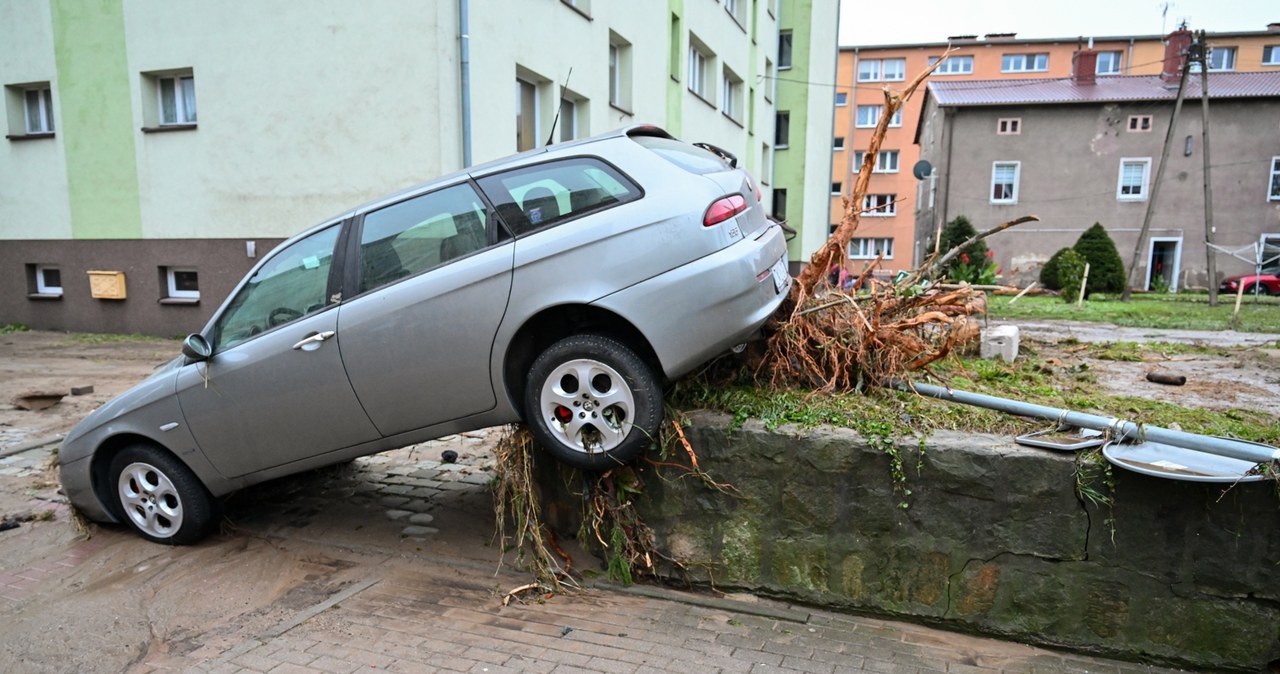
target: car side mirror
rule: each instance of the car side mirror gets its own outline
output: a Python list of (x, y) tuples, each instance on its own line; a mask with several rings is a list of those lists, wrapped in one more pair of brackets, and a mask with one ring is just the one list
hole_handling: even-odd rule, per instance
[(198, 362), (208, 360), (212, 353), (212, 348), (208, 341), (200, 334), (195, 333), (186, 337), (183, 342), (182, 349), (182, 354), (193, 361)]

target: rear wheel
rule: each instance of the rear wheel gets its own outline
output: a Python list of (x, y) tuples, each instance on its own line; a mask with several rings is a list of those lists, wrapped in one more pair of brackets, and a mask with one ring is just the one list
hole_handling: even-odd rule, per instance
[(217, 503), (202, 483), (187, 467), (166, 451), (150, 445), (134, 445), (120, 452), (111, 462), (111, 470), (114, 505), (119, 515), (143, 537), (154, 542), (173, 545), (191, 544), (203, 538), (217, 521)]
[(629, 462), (655, 441), (663, 415), (663, 396), (658, 377), (633, 350), (612, 338), (589, 334), (569, 337), (556, 342), (537, 358), (530, 369), (525, 396), (526, 421), (538, 442), (557, 459), (580, 469), (598, 471)]

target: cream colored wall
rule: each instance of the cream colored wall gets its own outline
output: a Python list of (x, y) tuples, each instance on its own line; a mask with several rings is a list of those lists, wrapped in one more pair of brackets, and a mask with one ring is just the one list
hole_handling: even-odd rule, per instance
[(455, 3), (447, 2), (385, 1), (375, 11), (355, 11), (347, 0), (315, 0), (304, 3), (210, 2), (184, 0), (161, 3), (126, 3), (125, 25), (136, 128), (153, 118), (142, 72), (191, 67), (195, 76), (198, 130), (137, 134), (137, 164), (144, 238), (268, 237), (287, 236), (350, 207), (461, 167)]
[[(57, 133), (60, 123), (50, 10), (46, 2), (0, 2), (0, 84), (5, 85), (49, 81), (53, 90), (55, 138), (22, 141), (0, 140), (0, 213), (0, 239), (64, 239), (72, 236), (63, 143), (63, 138)], [(21, 99), (16, 93), (6, 90), (5, 97), (3, 130), (6, 135), (16, 128), (21, 134), (25, 129)]]
[[(803, 198), (807, 224), (801, 230), (800, 260), (807, 262), (812, 255), (828, 238), (825, 215), (830, 209), (830, 184), (834, 172), (830, 170), (833, 142), (836, 134), (834, 96), (836, 88), (828, 86), (811, 86), (809, 90), (805, 144), (805, 169)], [(815, 2), (810, 24), (808, 82), (835, 83), (837, 79), (837, 51), (838, 9), (833, 2)], [(850, 139), (846, 138), (846, 147)], [(848, 106), (839, 109), (847, 110)]]

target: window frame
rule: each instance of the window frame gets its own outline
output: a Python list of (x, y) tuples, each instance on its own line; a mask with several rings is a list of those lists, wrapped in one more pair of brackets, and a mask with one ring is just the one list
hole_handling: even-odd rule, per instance
[[(36, 294), (53, 297), (53, 296), (60, 297), (64, 295), (64, 289), (61, 278), (61, 269), (58, 265), (42, 264), (34, 264), (35, 280), (35, 288)], [(46, 284), (43, 276), (45, 271), (51, 270), (57, 272), (59, 276), (59, 285), (55, 286), (51, 286)]]
[[(974, 59), (973, 55), (953, 55), (946, 60), (942, 65), (931, 74), (931, 76), (957, 76), (972, 75), (974, 68)], [(932, 65), (942, 57), (933, 56), (928, 58), (928, 65)]]
[[(881, 60), (880, 73), (882, 81), (888, 82), (905, 81), (906, 65), (906, 58), (887, 58)], [(902, 66), (897, 72), (891, 74), (887, 65), (891, 63)]]
[[(1123, 73), (1123, 59), (1124, 55), (1123, 51), (1117, 50), (1097, 51), (1097, 60), (1095, 66), (1095, 75), (1117, 75)], [(1103, 66), (1104, 62), (1113, 62), (1113, 69), (1107, 70), (1103, 70)]]
[(687, 53), (687, 89), (697, 97), (714, 106), (715, 104), (710, 75), (713, 71), (715, 56), (694, 37), (691, 33)]
[(844, 151), (846, 148), (846, 140), (844, 136), (835, 136), (832, 143), (833, 151)]
[(723, 114), (738, 125), (742, 126), (745, 109), (743, 91), (745, 84), (742, 78), (725, 64), (722, 68), (722, 75), (721, 79), (723, 94), (721, 98), (720, 107)]
[[(1015, 160), (997, 160), (992, 162), (992, 170), (988, 193), (990, 205), (1012, 205), (1018, 203), (1020, 183), (1020, 169), (1021, 161)], [(997, 174), (1001, 167), (1013, 166), (1013, 174), (1008, 197), (996, 198)]]
[(1147, 133), (1152, 131), (1154, 119), (1152, 115), (1130, 115), (1127, 122), (1126, 131), (1132, 133)]
[(632, 96), (632, 45), (621, 36), (610, 30), (609, 41), (608, 63), (609, 73), (609, 91), (608, 102), (610, 106), (627, 113), (631, 114), (633, 101)]
[[(878, 152), (872, 173), (884, 173), (888, 174), (899, 173), (900, 169), (900, 151), (891, 149), (883, 149)], [(854, 166), (860, 168), (865, 160), (865, 150), (856, 150), (854, 156)], [(885, 168), (891, 164), (893, 168)]]
[(847, 107), (848, 105), (849, 94), (846, 92), (835, 92), (834, 101), (835, 107)]
[(1280, 156), (1273, 156), (1271, 160), (1268, 189), (1268, 201), (1280, 201)]
[(997, 135), (1020, 135), (1021, 131), (1021, 117), (1013, 118), (997, 118)]
[(881, 81), (881, 69), (882, 59), (860, 59), (858, 63), (857, 82), (876, 82)]
[[(52, 97), (52, 88), (48, 83), (22, 88), (23, 127), (26, 135), (50, 135), (55, 133)], [(42, 128), (33, 128), (30, 114), (29, 99), (34, 95), (36, 103), (36, 109)]]
[(781, 71), (791, 69), (793, 61), (793, 56), (794, 38), (792, 29), (780, 30), (778, 34), (778, 49), (777, 70)]
[(1280, 44), (1274, 45), (1264, 45), (1260, 65), (1265, 66), (1280, 66)]
[[(1145, 201), (1149, 198), (1150, 176), (1152, 161), (1151, 157), (1122, 157), (1120, 161), (1117, 182), (1116, 197), (1117, 201), (1136, 202)], [(1132, 164), (1139, 164), (1143, 166), (1141, 186), (1140, 194), (1124, 194), (1125, 182), (1125, 167)]]
[[(1048, 63), (1050, 55), (1046, 52), (1032, 52), (1030, 53), (1016, 53), (1002, 54), (1001, 73), (1047, 72), (1049, 68)], [(1021, 62), (1021, 67), (1015, 67), (1010, 59), (1015, 59)], [(1039, 65), (1042, 59), (1044, 65)]]
[(789, 148), (790, 128), (789, 120), (790, 116), (790, 111), (775, 111), (775, 143), (774, 145), (775, 149), (785, 149)]
[[(887, 243), (887, 251), (882, 259), (888, 260), (893, 259), (894, 237), (852, 237), (850, 241), (848, 253), (849, 259), (858, 260), (873, 260), (881, 256), (876, 251), (876, 242)], [(854, 249), (855, 244), (860, 251), (855, 254)]]
[[(855, 108), (855, 128), (873, 128), (878, 124), (880, 116), (883, 112), (884, 105), (874, 104), (868, 105), (857, 105)], [(864, 110), (868, 110), (873, 111), (870, 121), (866, 122), (862, 119)]]
[[(165, 266), (164, 271), (166, 284), (165, 289), (165, 299), (188, 300), (200, 300), (200, 295), (198, 273), (198, 269), (194, 267), (172, 266)], [(196, 274), (196, 290), (182, 290), (177, 287), (178, 286), (176, 273), (191, 273)]]
[(876, 193), (864, 195), (861, 212), (861, 217), (895, 217), (897, 214), (897, 194)]
[(843, 183), (839, 181), (834, 181), (831, 183), (831, 187), (830, 196), (841, 196), (843, 193)]
[[(198, 105), (194, 83), (194, 72), (160, 75), (153, 75), (157, 105), (157, 123), (159, 127), (178, 127), (193, 126), (198, 124)], [(174, 120), (166, 121), (164, 90), (164, 82), (172, 82), (174, 101)], [(192, 100), (195, 104), (193, 110), (187, 111), (186, 98), (183, 94), (182, 87), (184, 81), (191, 81)]]
[[(1233, 46), (1227, 47), (1211, 47), (1209, 52), (1205, 58), (1208, 72), (1233, 72), (1236, 68), (1236, 62), (1237, 49)], [(1222, 62), (1215, 68), (1214, 61), (1214, 57), (1218, 54), (1222, 55)]]

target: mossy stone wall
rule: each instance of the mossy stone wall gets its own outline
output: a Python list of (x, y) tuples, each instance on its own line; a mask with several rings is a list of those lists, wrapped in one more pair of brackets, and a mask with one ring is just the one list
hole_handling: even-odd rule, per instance
[[(1114, 506), (1098, 507), (1077, 495), (1075, 454), (1017, 446), (1007, 437), (945, 433), (929, 438), (922, 453), (914, 441), (894, 445), (906, 471), (905, 488), (893, 479), (889, 454), (844, 428), (771, 432), (754, 423), (732, 430), (727, 416), (699, 413), (685, 429), (704, 469), (718, 481), (736, 486), (738, 497), (717, 494), (693, 479), (658, 479), (645, 467), (645, 494), (636, 501), (641, 516), (656, 532), (658, 547), (684, 562), (694, 581), (775, 596), (819, 606), (909, 618), (953, 628), (1120, 657), (1217, 669), (1261, 670), (1280, 656), (1280, 497), (1272, 483), (1221, 485), (1170, 481), (1113, 469)], [(1088, 486), (1108, 492), (1106, 473), (1099, 473)], [(549, 496), (565, 488), (563, 479), (542, 485)]]

